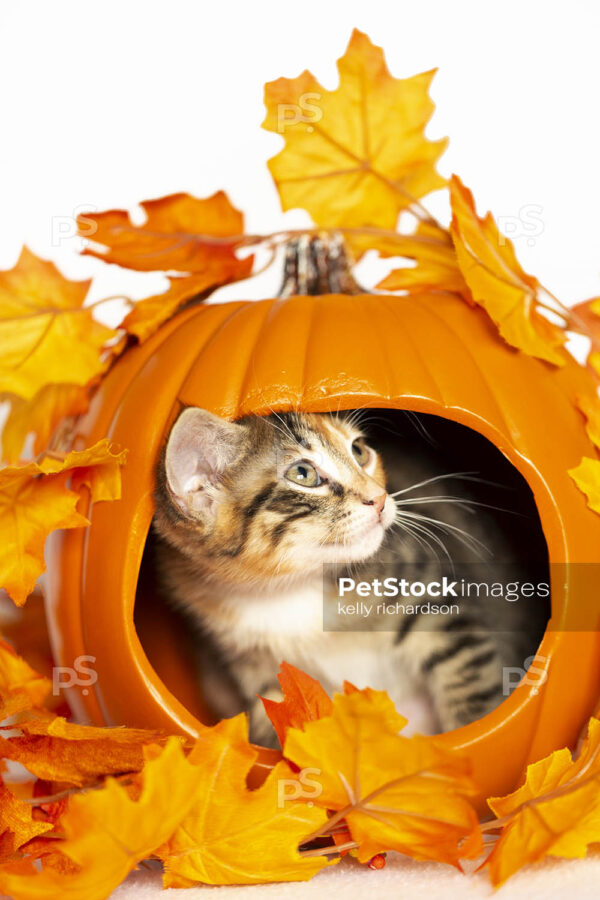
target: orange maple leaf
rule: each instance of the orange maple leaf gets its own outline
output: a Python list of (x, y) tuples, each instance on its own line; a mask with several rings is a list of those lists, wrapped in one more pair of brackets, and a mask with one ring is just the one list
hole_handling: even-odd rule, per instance
[(394, 269), (377, 285), (378, 290), (404, 290), (410, 293), (438, 290), (453, 292), (462, 296), (467, 302), (472, 303), (471, 296), (459, 267), (450, 233), (445, 229), (434, 224), (421, 222), (413, 235), (400, 235), (395, 252), (393, 240), (387, 239), (382, 242), (386, 252), (380, 252), (381, 256), (395, 255), (414, 260), (415, 267)]
[(295, 79), (281, 78), (265, 85), (266, 116), (262, 127), (282, 135), (286, 145), (268, 164), (279, 192), (283, 210), (300, 207), (308, 211), (315, 223), (325, 226), (378, 226), (394, 229), (400, 211), (413, 205), (417, 199), (446, 184), (434, 167), (447, 145), (447, 140), (431, 141), (423, 133), (435, 108), (428, 93), (434, 72), (427, 72), (404, 80), (392, 77), (387, 67), (382, 49), (372, 44), (365, 34), (354, 30), (345, 54), (338, 62), (340, 85), (335, 91), (326, 91), (308, 70)]
[[(72, 874), (80, 871), (80, 867), (74, 863), (58, 849), (57, 844), (60, 843), (56, 840), (51, 832), (47, 832), (48, 836), (42, 835), (29, 841), (26, 846), (20, 847), (20, 852), (23, 858), (23, 863), (26, 864), (33, 860), (42, 860), (43, 869), (50, 868), (61, 874)], [(32, 869), (25, 868), (25, 874)]]
[(130, 334), (134, 335), (141, 344), (157, 330), (161, 324), (177, 312), (182, 305), (195, 298), (204, 299), (209, 291), (222, 284), (249, 276), (251, 272), (253, 261), (251, 257), (244, 260), (230, 259), (223, 259), (217, 269), (209, 267), (202, 271), (184, 278), (170, 279), (168, 289), (164, 292), (138, 301), (120, 325)]
[(324, 828), (315, 832), (313, 838), (326, 831), (344, 819), (356, 844), (358, 859), (365, 863), (379, 852), (396, 850), (418, 859), (438, 860), (458, 866), (458, 859), (479, 854), (481, 847), (477, 816), (468, 799), (475, 787), (468, 775), (468, 765), (459, 752), (446, 749), (433, 738), (418, 736), (407, 738), (398, 734), (407, 721), (396, 712), (387, 694), (369, 689), (356, 690), (349, 687), (349, 694), (335, 694), (331, 716), (304, 723), (303, 730), (289, 728), (284, 747), (284, 756), (298, 766), (321, 772), (313, 778), (321, 786), (314, 803), (336, 812)]
[(120, 467), (125, 463), (126, 451), (114, 452), (107, 440), (103, 439), (87, 450), (70, 452), (63, 460), (46, 457), (40, 462), (31, 462), (24, 466), (6, 467), (0, 470), (0, 533), (3, 539), (0, 554), (0, 582), (17, 604), (22, 604), (32, 590), (38, 577), (44, 570), (43, 552), (46, 537), (53, 529), (79, 527), (89, 524), (88, 520), (77, 511), (81, 487), (87, 484), (95, 501), (117, 499), (120, 495)]
[(566, 338), (564, 331), (540, 314), (538, 303), (539, 282), (523, 270), (517, 261), (512, 242), (501, 234), (489, 212), (482, 220), (477, 214), (472, 195), (456, 175), (449, 182), (453, 217), (450, 228), (460, 269), (474, 301), (485, 309), (497, 326), (501, 335), (513, 347), (557, 365), (562, 365), (568, 357), (562, 348)]
[(144, 749), (146, 745), (165, 741), (166, 735), (156, 731), (127, 728), (102, 728), (73, 724), (60, 717), (39, 711), (36, 715), (20, 719), (16, 725), (22, 733), (19, 737), (0, 738), (0, 758), (10, 759), (20, 763), (37, 777), (52, 782), (62, 782), (77, 786), (95, 782), (102, 776), (107, 775), (140, 771), (144, 764)]
[(500, 885), (525, 864), (536, 862), (546, 856), (580, 858), (585, 856), (589, 845), (600, 842), (600, 721), (592, 718), (589, 723), (588, 733), (578, 757), (574, 759), (568, 749), (558, 750), (527, 768), (525, 783), (516, 791), (504, 797), (489, 798), (488, 804), (499, 820), (483, 824), (486, 831), (503, 828), (497, 843), (486, 861), (494, 885)]
[[(84, 253), (128, 268), (145, 271), (175, 271), (201, 274), (208, 280), (210, 272), (215, 279), (213, 285), (247, 275), (247, 262), (236, 259), (234, 248), (243, 233), (243, 214), (233, 207), (225, 193), (220, 191), (209, 197), (201, 200), (183, 192), (140, 203), (147, 219), (140, 226), (133, 223), (127, 210), (111, 210), (99, 213), (87, 213), (79, 218), (80, 233), (100, 247), (86, 247)], [(224, 269), (228, 275), (223, 278)]]
[(53, 824), (33, 820), (33, 807), (18, 797), (0, 780), (0, 861), (11, 858), (18, 848), (29, 841), (51, 830)]
[(90, 285), (89, 281), (68, 281), (52, 263), (41, 260), (24, 247), (20, 257), (13, 270), (0, 272), (0, 393), (9, 393), (28, 400), (49, 384), (69, 383), (81, 386), (86, 385), (106, 368), (106, 362), (101, 353), (106, 343), (115, 336), (115, 332), (93, 319), (93, 307), (83, 305)]
[(332, 701), (319, 682), (299, 669), (286, 662), (282, 662), (278, 678), (283, 694), (283, 700), (279, 702), (267, 698), (261, 697), (262, 702), (266, 713), (273, 725), (282, 747), (285, 742), (285, 737), (289, 727), (302, 728), (305, 722), (311, 721), (331, 714), (333, 709)]

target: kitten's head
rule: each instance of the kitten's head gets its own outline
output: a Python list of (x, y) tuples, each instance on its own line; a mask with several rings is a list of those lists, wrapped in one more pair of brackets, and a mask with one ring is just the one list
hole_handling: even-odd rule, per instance
[(300, 575), (319, 570), (324, 563), (347, 563), (363, 560), (375, 554), (395, 516), (395, 505), (386, 492), (382, 462), (350, 417), (291, 413), (264, 417), (250, 416), (233, 423), (196, 407), (184, 409), (170, 432), (159, 471), (155, 523), (159, 532), (191, 559), (198, 558), (204, 569), (231, 580)]

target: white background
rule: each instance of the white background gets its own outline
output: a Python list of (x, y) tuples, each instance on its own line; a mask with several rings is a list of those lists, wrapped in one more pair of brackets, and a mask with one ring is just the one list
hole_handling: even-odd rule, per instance
[[(354, 25), (384, 47), (392, 74), (402, 77), (439, 66), (433, 89), (437, 109), (428, 132), (433, 137), (449, 135), (452, 142), (439, 167), (445, 176), (455, 170), (474, 191), (481, 212), (489, 208), (498, 217), (519, 217), (531, 205), (540, 221), (534, 235), (521, 235), (515, 243), (523, 265), (567, 303), (600, 293), (598, 44), (600, 37), (600, 5), (594, 1), (473, 3), (468, 0), (390, 0), (207, 2), (40, 0), (3, 0), (0, 10), (0, 268), (12, 267), (24, 241), (41, 256), (54, 259), (71, 278), (97, 275), (94, 297), (125, 291), (140, 297), (163, 283), (157, 276), (132, 274), (77, 255), (77, 239), (60, 234), (78, 208), (132, 207), (139, 201), (182, 189), (201, 197), (225, 187), (234, 203), (246, 212), (248, 229), (267, 231), (302, 224), (307, 218), (300, 212), (282, 213), (264, 161), (281, 147), (281, 137), (261, 130), (263, 83), (281, 75), (293, 77), (307, 66), (329, 89), (336, 85), (335, 59), (342, 54)], [(260, 295), (261, 285), (227, 287), (229, 294)], [(446, 219), (444, 204), (437, 194), (430, 207)]]

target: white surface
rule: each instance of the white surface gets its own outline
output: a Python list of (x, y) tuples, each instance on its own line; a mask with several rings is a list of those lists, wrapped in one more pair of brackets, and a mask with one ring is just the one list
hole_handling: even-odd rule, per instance
[(452, 868), (438, 864), (418, 863), (398, 856), (388, 855), (388, 862), (384, 870), (372, 871), (350, 860), (345, 860), (332, 869), (322, 872), (309, 882), (235, 887), (214, 887), (202, 886), (181, 891), (174, 889), (158, 894), (160, 881), (158, 877), (147, 872), (135, 872), (112, 896), (112, 900), (153, 900), (158, 896), (171, 900), (202, 900), (208, 893), (221, 894), (220, 900), (302, 900), (314, 898), (321, 900), (362, 900), (370, 896), (382, 900), (422, 900), (427, 897), (442, 900), (480, 900), (492, 898), (498, 900), (598, 900), (600, 878), (600, 857), (574, 861), (549, 860), (519, 873), (495, 892), (484, 872), (466, 876)]
[[(0, 267), (11, 267), (24, 240), (40, 255), (57, 260), (72, 278), (99, 273), (94, 297), (130, 290), (136, 297), (164, 284), (158, 276), (126, 272), (74, 254), (75, 241), (69, 235), (69, 219), (79, 208), (129, 207), (144, 199), (183, 189), (202, 197), (222, 187), (247, 214), (247, 226), (255, 232), (303, 224), (308, 220), (298, 211), (283, 215), (264, 161), (281, 147), (281, 137), (261, 130), (263, 82), (284, 75), (292, 78), (307, 66), (330, 88), (338, 81), (335, 65), (355, 24), (385, 48), (391, 72), (401, 77), (439, 66), (433, 89), (437, 110), (429, 130), (432, 138), (448, 134), (452, 142), (440, 165), (445, 176), (456, 170), (473, 189), (481, 210), (491, 209), (497, 217), (537, 216), (536, 234), (517, 238), (517, 249), (524, 266), (568, 303), (600, 293), (600, 239), (598, 159), (597, 63), (600, 5), (591, 0), (573, 0), (566, 6), (553, 0), (506, 0), (501, 4), (439, 0), (348, 0), (341, 2), (271, 0), (203, 2), (199, 0), (108, 0), (95, 4), (70, 0), (3, 0), (0, 11)], [(265, 286), (259, 283), (243, 287), (245, 296), (266, 296)], [(445, 219), (445, 203), (439, 194), (430, 201), (435, 212)], [(239, 297), (239, 285), (226, 290)]]

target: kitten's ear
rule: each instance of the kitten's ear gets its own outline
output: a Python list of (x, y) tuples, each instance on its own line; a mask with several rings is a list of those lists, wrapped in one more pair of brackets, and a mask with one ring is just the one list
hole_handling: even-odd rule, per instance
[(242, 426), (228, 421), (202, 409), (191, 407), (182, 412), (172, 429), (166, 446), (165, 465), (167, 482), (176, 504), (188, 515), (201, 515), (214, 512), (218, 484), (225, 469), (231, 465), (240, 452), (244, 431)]

